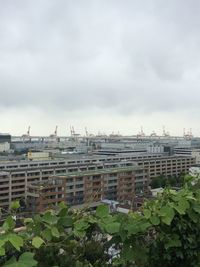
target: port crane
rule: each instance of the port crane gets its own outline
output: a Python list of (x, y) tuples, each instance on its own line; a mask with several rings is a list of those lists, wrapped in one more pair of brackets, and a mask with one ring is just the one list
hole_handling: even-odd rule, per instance
[(49, 136), (52, 138), (57, 138), (57, 132), (58, 126), (56, 126), (54, 133)]
[(187, 140), (191, 140), (193, 137), (192, 130), (190, 127), (190, 131), (189, 129), (186, 134), (185, 129), (184, 127), (183, 132), (183, 137)]
[(164, 125), (163, 128), (163, 136), (165, 137), (169, 137), (170, 136), (169, 132), (166, 132), (165, 127)]
[(155, 131), (154, 131), (149, 135), (152, 137), (157, 137), (157, 135)]
[(30, 141), (31, 140), (30, 135), (30, 126), (28, 126), (28, 128), (27, 133), (22, 135), (21, 137), (23, 141)]
[(144, 130), (143, 132), (143, 128), (142, 125), (140, 131), (137, 135), (137, 138), (142, 137), (146, 136), (145, 135)]

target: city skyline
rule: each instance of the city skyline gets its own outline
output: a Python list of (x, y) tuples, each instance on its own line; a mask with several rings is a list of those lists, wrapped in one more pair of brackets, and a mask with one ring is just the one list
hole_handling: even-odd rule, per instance
[(147, 133), (154, 131), (162, 133), (163, 124), (171, 135), (183, 135), (183, 127), (188, 131), (191, 127), (195, 136), (200, 136), (199, 117), (200, 54), (199, 49), (200, 36), (199, 31), (200, 17), (199, 19), (200, 3), (196, 0), (192, 2), (176, 0), (161, 3), (154, 0), (150, 1), (107, 1), (66, 1), (62, 0), (54, 1), (9, 1), (0, 1), (0, 85), (1, 91), (0, 112), (1, 132), (9, 132), (15, 135), (23, 135), (30, 124), (32, 134), (48, 135), (54, 132), (55, 125), (59, 126), (59, 134), (64, 135), (69, 132), (70, 125), (73, 125), (77, 132), (83, 133), (86, 126), (91, 133), (105, 132), (109, 134), (113, 132), (124, 134), (137, 134), (140, 130), (141, 124)]

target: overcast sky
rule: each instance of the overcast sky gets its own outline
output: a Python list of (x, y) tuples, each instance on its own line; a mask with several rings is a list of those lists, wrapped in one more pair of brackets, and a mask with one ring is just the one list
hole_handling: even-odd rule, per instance
[(136, 134), (142, 125), (145, 132), (149, 133), (154, 130), (161, 134), (163, 124), (171, 134), (182, 135), (183, 128), (192, 128), (195, 135), (200, 135), (200, 8), (200, 0), (145, 0), (47, 0), (0, 0), (0, 132), (9, 132), (13, 134), (20, 135), (27, 131), (29, 124), (33, 135), (48, 135), (53, 132), (56, 124), (60, 135), (69, 134), (69, 128), (72, 124), (76, 131), (83, 133), (86, 125), (89, 132), (98, 132), (130, 134)]

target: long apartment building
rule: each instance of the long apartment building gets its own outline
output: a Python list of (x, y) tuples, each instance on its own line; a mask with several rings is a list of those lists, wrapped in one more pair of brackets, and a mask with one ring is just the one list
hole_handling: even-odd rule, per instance
[(148, 192), (148, 172), (135, 164), (129, 166), (109, 168), (98, 170), (69, 173), (65, 175), (53, 176), (49, 180), (42, 183), (35, 182), (28, 185), (27, 194), (27, 205), (30, 211), (35, 211), (33, 212), (41, 211), (53, 204), (54, 205), (58, 204), (61, 201), (65, 201), (70, 206), (74, 206), (84, 204), (89, 204), (100, 201), (103, 199), (117, 200), (121, 204), (126, 204), (130, 206), (133, 202), (136, 194), (141, 192), (146, 196)]
[(128, 166), (133, 163), (127, 161), (117, 162), (100, 162), (96, 163), (92, 162), (74, 163), (69, 163), (62, 160), (48, 160), (50, 161), (30, 162), (17, 162), (0, 164), (0, 169), (3, 169), (0, 172), (0, 206), (6, 208), (8, 207), (11, 202), (17, 199), (26, 199), (26, 195), (27, 189), (28, 184), (37, 181), (47, 181), (49, 177), (54, 175), (66, 174), (76, 172), (95, 171), (99, 171), (103, 169), (118, 167)]
[(47, 181), (50, 176), (61, 175), (76, 172), (95, 171), (99, 171), (106, 168), (125, 167), (130, 166), (135, 161), (139, 166), (148, 171), (150, 178), (163, 174), (167, 176), (179, 175), (179, 174), (188, 172), (191, 165), (195, 164), (195, 159), (190, 156), (178, 156), (164, 157), (161, 155), (141, 154), (135, 155), (129, 155), (109, 156), (89, 157), (85, 156), (69, 159), (63, 159), (40, 161), (16, 161), (0, 163), (0, 207), (8, 207), (11, 201), (18, 199), (25, 199), (26, 197), (27, 188), (28, 184), (37, 181)]
[(170, 156), (166, 157), (146, 159), (139, 159), (135, 161), (138, 162), (138, 165), (145, 169), (147, 169), (149, 174), (150, 179), (156, 177), (160, 176), (158, 175), (163, 175), (167, 177), (174, 176), (178, 176), (181, 174), (186, 174), (188, 173), (190, 168), (195, 162), (195, 158), (194, 158), (190, 156)]

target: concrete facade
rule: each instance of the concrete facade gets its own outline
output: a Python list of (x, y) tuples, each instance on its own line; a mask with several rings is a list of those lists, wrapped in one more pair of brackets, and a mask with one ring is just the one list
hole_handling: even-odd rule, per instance
[[(136, 155), (129, 154), (125, 155), (104, 157), (100, 156), (78, 157), (74, 157), (70, 159), (62, 159), (43, 161), (15, 161), (0, 163), (0, 172), (2, 173), (0, 176), (0, 206), (6, 208), (9, 206), (10, 202), (19, 199), (27, 199), (27, 185), (33, 182), (47, 181), (50, 176), (65, 175), (76, 172), (97, 171), (97, 172), (105, 169), (129, 167), (134, 165), (136, 167), (138, 166), (148, 174), (148, 178), (152, 178), (161, 175), (170, 176), (179, 175), (182, 173), (188, 173), (190, 167), (195, 163), (195, 159), (190, 156), (179, 156), (167, 157), (144, 154), (146, 155), (140, 154)], [(138, 193), (141, 191), (138, 180), (137, 187), (134, 192)], [(121, 176), (121, 179), (121, 187), (125, 182)], [(115, 186), (113, 181), (110, 185), (111, 186)], [(74, 193), (74, 189), (69, 193)], [(143, 181), (141, 181), (141, 189), (142, 185)], [(119, 179), (118, 175), (116, 179)]]
[(76, 172), (60, 176), (52, 176), (46, 184), (41, 185), (41, 183), (35, 183), (28, 185), (27, 194), (27, 202), (31, 210), (43, 210), (53, 203), (56, 204), (64, 200), (69, 206), (74, 206), (84, 204), (89, 204), (100, 201), (104, 199), (116, 200), (121, 204), (132, 206), (136, 194), (143, 192), (143, 196), (148, 194), (148, 187), (149, 181), (147, 172), (141, 168), (133, 165), (134, 166), (121, 167), (107, 168), (99, 170)]

